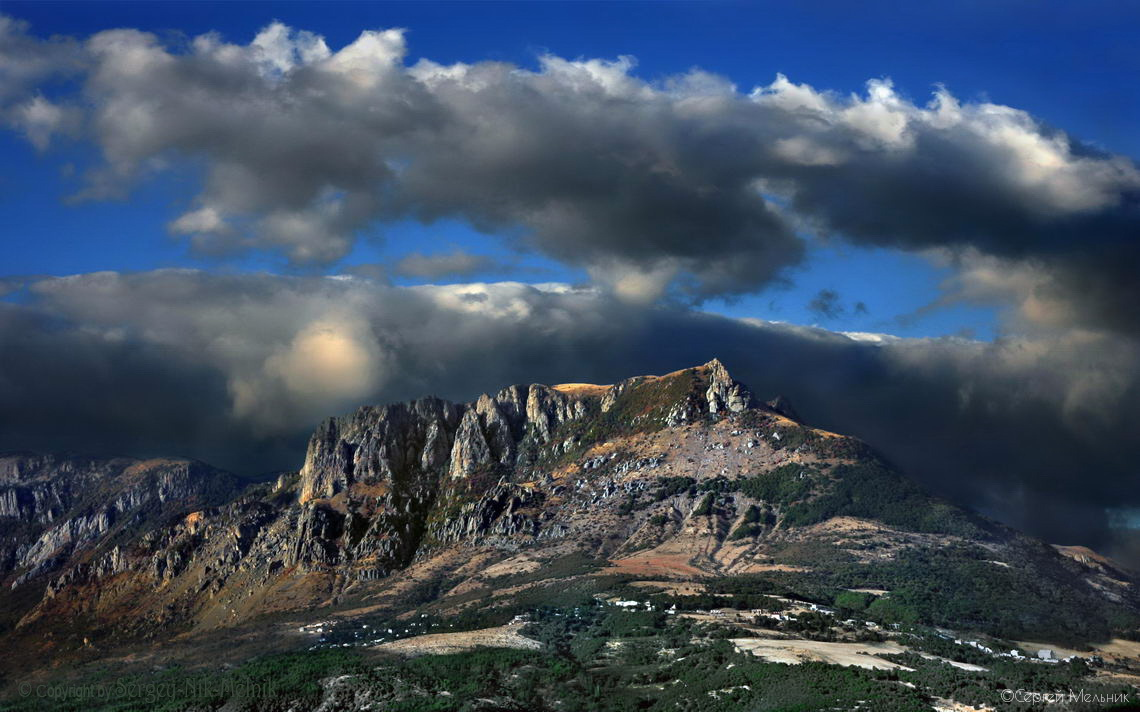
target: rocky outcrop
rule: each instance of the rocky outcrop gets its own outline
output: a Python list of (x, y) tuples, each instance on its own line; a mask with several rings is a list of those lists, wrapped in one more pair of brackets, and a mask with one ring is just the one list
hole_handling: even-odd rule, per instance
[(481, 422), (481, 418), (478, 412), (472, 409), (464, 414), (454, 440), (454, 445), (451, 452), (449, 470), (449, 476), (454, 479), (465, 477), (472, 474), (481, 467), (489, 465), (493, 460), (490, 446), (487, 441)]
[(311, 438), (301, 473), (299, 495), (301, 502), (333, 496), (355, 483), (374, 484), (404, 478), (415, 472), (434, 471), (446, 462), (463, 407), (436, 398), (423, 399), (380, 407), (365, 407), (346, 417), (328, 419), (321, 424)]
[(544, 494), (511, 484), (498, 484), (475, 501), (466, 503), (452, 516), (438, 523), (431, 532), (435, 540), (441, 543), (454, 543), (464, 540), (472, 540), (486, 536), (537, 535), (539, 524), (533, 509), (542, 505)]
[(705, 396), (708, 406), (708, 413), (713, 414), (725, 412), (741, 412), (754, 405), (752, 394), (741, 384), (733, 380), (724, 365), (717, 359), (713, 359), (703, 367), (706, 371), (707, 385)]
[(722, 363), (715, 359), (706, 365), (657, 378), (639, 377), (620, 382), (597, 396), (594, 391), (564, 392), (546, 385), (510, 386), (493, 395), (485, 394), (469, 404), (453, 404), (433, 397), (381, 407), (364, 407), (349, 416), (326, 420), (312, 436), (301, 473), (300, 502), (333, 497), (357, 483), (378, 484), (445, 474), (450, 479), (461, 480), (494, 466), (513, 467), (524, 445), (542, 446), (550, 443), (565, 424), (580, 420), (599, 410), (604, 413), (648, 383), (691, 378), (698, 387), (682, 392), (671, 405), (670, 424), (686, 423), (707, 415), (741, 411), (754, 405), (752, 395), (743, 385), (733, 380)]
[(528, 391), (526, 412), (527, 424), (533, 431), (533, 435), (537, 442), (546, 444), (553, 439), (555, 431), (565, 423), (582, 418), (589, 412), (590, 397), (576, 397), (542, 385), (532, 385)]
[[(301, 508), (286, 562), (292, 566), (368, 566), (370, 571), (387, 571), (404, 566), (415, 557), (425, 536), (434, 542), (449, 543), (486, 536), (537, 533), (538, 523), (519, 512), (532, 504), (533, 493), (517, 488), (522, 453), (530, 464), (541, 451), (556, 459), (581, 442), (575, 424), (599, 437), (610, 427), (625, 427), (621, 417), (636, 425), (648, 424), (645, 408), (667, 412), (670, 426), (752, 407), (752, 395), (731, 377), (719, 360), (661, 377), (635, 377), (609, 387), (514, 385), (462, 405), (431, 398), (380, 407), (362, 408), (349, 416), (325, 420), (313, 435), (299, 476), (298, 497)], [(453, 507), (441, 521), (434, 513), (442, 506)]]

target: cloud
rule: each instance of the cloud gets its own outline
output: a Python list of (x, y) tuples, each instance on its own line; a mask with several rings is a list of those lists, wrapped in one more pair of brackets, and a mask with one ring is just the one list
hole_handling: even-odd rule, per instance
[[(848, 307), (843, 304), (841, 296), (836, 290), (824, 288), (820, 290), (807, 304), (808, 310), (820, 318), (830, 320), (843, 319), (849, 315)], [(850, 314), (858, 316), (868, 314), (869, 310), (865, 303), (857, 300), (850, 310)]]
[(822, 289), (817, 294), (808, 304), (808, 309), (819, 316), (826, 319), (836, 319), (843, 315), (846, 311), (845, 307), (840, 303), (840, 296), (835, 290), (827, 289)]
[[(363, 320), (356, 316), (333, 313), (302, 326), (287, 346), (276, 351), (266, 359), (259, 377), (276, 382), (313, 416), (358, 400), (362, 394), (379, 391), (385, 379), (385, 353)], [(236, 380), (232, 387), (234, 414), (239, 417), (252, 416), (264, 421), (267, 426), (276, 429), (293, 425), (290, 421), (266, 420), (265, 385), (257, 381)]]
[(505, 266), (486, 256), (472, 254), (460, 249), (454, 249), (450, 252), (430, 255), (417, 252), (405, 256), (396, 262), (393, 268), (394, 273), (404, 276), (433, 280), (444, 278), (468, 277), (477, 273), (501, 269)]
[(785, 394), (812, 424), (864, 437), (930, 488), (1055, 541), (1111, 546), (1107, 508), (1140, 507), (1134, 482), (1140, 447), (1131, 429), (1140, 416), (1140, 344), (1130, 337), (1090, 332), (1008, 338), (989, 343), (957, 339), (909, 339), (871, 334), (852, 334), (752, 320), (736, 320), (683, 308), (633, 304), (596, 289), (508, 282), (397, 287), (366, 279), (211, 274), (183, 269), (143, 273), (98, 273), (33, 281), (22, 304), (0, 303), (0, 448), (72, 449), (105, 452), (191, 455), (251, 472), (298, 466), (309, 431), (322, 417), (362, 406), (435, 394), (462, 400), (512, 383), (586, 381), (606, 383), (635, 374), (664, 372), (719, 357), (760, 395)]
[(215, 368), (201, 363), (183, 348), (167, 347), (143, 340), (128, 340), (115, 329), (89, 329), (49, 311), (0, 302), (0, 448), (54, 452), (135, 453), (142, 455), (194, 455), (208, 459), (235, 462), (234, 454), (245, 451), (243, 466), (262, 457), (285, 459), (299, 443), (291, 443), (283, 450), (272, 438), (256, 439), (244, 424), (227, 417), (226, 398), (225, 376)]
[(74, 133), (79, 122), (78, 112), (71, 108), (53, 104), (40, 95), (36, 95), (13, 109), (9, 114), (10, 123), (22, 130), (29, 141), (40, 151), (46, 150), (53, 136), (58, 133)]
[(59, 37), (43, 40), (30, 35), (28, 23), (0, 14), (0, 107), (18, 103), (34, 94), (37, 86), (48, 80), (78, 72), (84, 65), (84, 58), (79, 41), (73, 38)]
[[(104, 161), (89, 172), (83, 197), (118, 195), (140, 178), (190, 162), (205, 169), (204, 183), (186, 211), (171, 218), (170, 230), (208, 254), (255, 249), (279, 251), (298, 264), (334, 264), (349, 252), (358, 234), (397, 220), (461, 219), (512, 244), (586, 270), (597, 284), (636, 302), (672, 295), (693, 301), (750, 292), (784, 276), (805, 254), (800, 233), (813, 231), (869, 245), (979, 255), (1037, 267), (1058, 299), (1070, 301), (1099, 327), (1137, 331), (1135, 270), (1140, 264), (1140, 172), (1130, 159), (1097, 151), (1018, 109), (986, 102), (962, 102), (940, 87), (925, 106), (901, 97), (886, 78), (871, 80), (863, 94), (844, 96), (778, 77), (767, 85), (743, 92), (725, 79), (699, 70), (649, 83), (636, 76), (633, 58), (570, 60), (544, 55), (533, 70), (501, 62), (443, 65), (424, 58), (409, 66), (404, 31), (369, 30), (337, 50), (318, 35), (273, 22), (244, 45), (208, 33), (174, 48), (152, 34), (126, 29), (101, 32), (85, 40), (38, 40), (12, 19), (3, 29), (21, 48), (0, 58), (24, 98), (45, 77), (82, 68), (86, 135), (101, 148)], [(41, 105), (24, 131), (41, 145), (55, 129), (54, 110)]]
[(27, 23), (0, 14), (0, 126), (5, 125), (21, 131), (37, 149), (45, 150), (55, 133), (74, 133), (79, 127), (81, 116), (78, 107), (48, 101), (41, 92), (41, 88), (63, 78), (79, 73), (84, 66), (84, 57), (79, 42), (72, 38), (54, 38), (44, 41), (29, 35)]

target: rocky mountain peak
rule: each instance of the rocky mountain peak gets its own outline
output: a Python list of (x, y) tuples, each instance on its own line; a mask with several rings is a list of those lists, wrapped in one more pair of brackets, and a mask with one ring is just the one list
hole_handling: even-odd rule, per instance
[[(322, 565), (349, 565), (378, 576), (405, 566), (429, 542), (454, 541), (468, 531), (492, 532), (491, 520), (508, 535), (532, 520), (513, 516), (499, 521), (500, 513), (534, 505), (525, 487), (563, 463), (573, 462), (594, 446), (633, 434), (714, 421), (751, 409), (769, 411), (744, 385), (734, 380), (718, 359), (660, 376), (636, 376), (608, 386), (582, 383), (513, 385), (460, 404), (433, 397), (376, 407), (364, 407), (349, 415), (325, 420), (313, 434), (294, 490), (300, 507), (297, 524), (299, 546), (287, 563), (316, 562)], [(453, 513), (438, 521), (428, 521), (426, 513), (445, 510)]]
[[(637, 376), (609, 386), (579, 383), (554, 385), (513, 385), (461, 405), (433, 398), (379, 407), (364, 407), (352, 415), (325, 420), (312, 436), (301, 475), (299, 497), (302, 502), (333, 497), (357, 485), (449, 479), (458, 480), (497, 466), (514, 467), (521, 450), (548, 445), (564, 424), (609, 413), (608, 423), (637, 424), (654, 422), (671, 426), (757, 406), (749, 389), (733, 379), (722, 362), (715, 358), (706, 364), (660, 376)], [(574, 446), (573, 440), (565, 441), (563, 450)]]
[(722, 411), (740, 412), (755, 405), (752, 395), (747, 388), (732, 378), (727, 369), (720, 360), (715, 358), (699, 368), (705, 371), (708, 383), (705, 395), (710, 414)]

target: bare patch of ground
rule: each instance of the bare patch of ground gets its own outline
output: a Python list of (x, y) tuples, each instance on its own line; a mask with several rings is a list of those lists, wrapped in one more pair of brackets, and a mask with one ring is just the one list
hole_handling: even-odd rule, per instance
[(916, 653), (926, 659), (942, 662), (963, 670), (974, 672), (985, 672), (989, 669), (975, 664), (966, 663), (922, 652)]
[(526, 623), (521, 621), (515, 621), (503, 626), (471, 631), (422, 635), (381, 644), (372, 649), (408, 656), (415, 656), (433, 654), (450, 654), (466, 652), (479, 648), (509, 648), (529, 650), (542, 649), (539, 642), (521, 635), (519, 631)]
[(844, 666), (854, 666), (869, 669), (894, 669), (911, 670), (903, 666), (886, 660), (877, 656), (903, 653), (907, 650), (893, 641), (874, 643), (845, 643), (789, 639), (761, 638), (740, 638), (730, 640), (739, 650), (751, 653), (768, 661), (792, 664), (815, 661)]
[(1098, 568), (1108, 568), (1119, 569), (1120, 567), (1116, 563), (1104, 556), (1084, 546), (1073, 546), (1053, 545), (1056, 550), (1063, 555), (1087, 566)]
[[(1026, 641), (1015, 641), (1023, 653), (1032, 658), (1036, 658), (1041, 650), (1051, 650), (1056, 658), (1063, 658), (1071, 656), (1078, 656), (1086, 658), (1096, 654), (1100, 654), (1100, 650), (1086, 651), (1080, 651), (1055, 645), (1050, 643)], [(1118, 643), (1126, 644), (1130, 642), (1121, 640), (1103, 644), (1107, 648), (1111, 648), (1113, 643)], [(1140, 647), (1140, 644), (1132, 643), (1131, 645)], [(1124, 650), (1122, 646), (1116, 650)]]
[(630, 584), (635, 587), (651, 589), (658, 589), (666, 593), (673, 595), (699, 595), (705, 591), (705, 584), (697, 582), (660, 581), (646, 580), (644, 581), (635, 581)]
[(1102, 654), (1109, 654), (1121, 657), (1140, 659), (1140, 642), (1121, 639), (1114, 639), (1108, 643), (1093, 645)]
[(994, 710), (992, 708), (984, 705), (974, 706), (969, 705), (949, 699), (933, 697), (933, 709), (937, 712), (982, 712)]
[(515, 574), (534, 572), (543, 565), (543, 561), (528, 553), (524, 553), (512, 557), (483, 569), (480, 575), (485, 578), (493, 578)]
[(613, 573), (643, 576), (673, 576), (677, 575), (692, 576), (706, 576), (705, 572), (689, 564), (689, 555), (682, 554), (651, 553), (611, 560), (611, 566), (603, 570), (604, 573)]
[(809, 527), (815, 534), (830, 533), (877, 533), (898, 534), (897, 530), (876, 521), (847, 516), (836, 516)]
[(898, 530), (877, 521), (847, 516), (838, 516), (813, 525), (786, 532), (789, 541), (815, 541), (824, 542), (845, 550), (854, 556), (862, 563), (893, 559), (905, 551), (918, 547), (939, 548), (948, 546), (962, 541), (961, 537), (942, 534), (931, 534)]
[(776, 571), (780, 572), (803, 573), (812, 571), (812, 569), (799, 566), (784, 564), (768, 564), (751, 562), (744, 565), (734, 567), (733, 572), (743, 574), (769, 572)]
[(612, 386), (582, 383), (566, 383), (552, 386), (553, 390), (575, 397), (600, 397), (610, 390)]

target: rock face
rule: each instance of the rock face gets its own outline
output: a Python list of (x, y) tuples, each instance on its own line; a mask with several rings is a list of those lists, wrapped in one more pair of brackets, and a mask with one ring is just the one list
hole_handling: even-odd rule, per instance
[(165, 517), (184, 511), (217, 505), (232, 499), (240, 489), (237, 477), (195, 461), (174, 459), (137, 460), (126, 458), (103, 459), (24, 454), (0, 455), (0, 523), (4, 524), (0, 541), (0, 577), (11, 590), (97, 555), (106, 558), (97, 565), (103, 572), (116, 572), (126, 566), (122, 548), (111, 543), (127, 531), (134, 533), (166, 525)]
[(639, 377), (611, 386), (599, 397), (596, 390), (570, 390), (542, 385), (510, 386), (493, 395), (484, 394), (471, 404), (453, 404), (434, 398), (381, 407), (365, 407), (350, 416), (325, 420), (313, 435), (300, 475), (299, 498), (302, 504), (316, 499), (331, 498), (356, 486), (384, 486), (393, 505), (406, 510), (428, 501), (443, 479), (461, 481), (498, 467), (509, 469), (517, 465), (520, 453), (546, 446), (564, 425), (612, 410), (616, 404), (645, 387), (674, 382), (680, 386), (674, 394), (664, 389), (665, 402), (648, 404), (655, 408), (668, 407), (673, 421), (682, 422), (726, 412), (740, 412), (754, 405), (752, 396), (744, 386), (734, 381), (718, 359), (702, 366), (661, 377)]
[(301, 474), (300, 499), (302, 503), (317, 498), (332, 497), (357, 483), (405, 482), (424, 472), (433, 472), (447, 462), (463, 408), (436, 398), (426, 398), (415, 401), (380, 407), (365, 407), (350, 416), (326, 419), (311, 438)]
[(514, 466), (520, 445), (525, 439), (545, 445), (559, 425), (587, 414), (588, 403), (544, 385), (516, 386), (505, 388), (493, 396), (484, 394), (471, 404), (453, 404), (434, 397), (382, 407), (365, 407), (348, 416), (324, 420), (312, 437), (301, 473), (300, 502), (332, 497), (358, 483), (366, 485), (409, 481), (446, 472), (449, 477), (457, 480), (494, 464)]
[[(522, 476), (538, 455), (562, 454), (580, 445), (574, 424), (596, 423), (619, 406), (642, 401), (647, 411), (660, 410), (682, 413), (685, 421), (725, 412), (740, 412), (754, 403), (745, 387), (732, 380), (724, 366), (716, 361), (662, 377), (638, 377), (609, 387), (511, 386), (462, 405), (431, 398), (381, 407), (365, 407), (348, 416), (325, 420), (312, 436), (297, 486), (298, 503), (302, 508), (290, 563), (352, 566), (360, 576), (382, 575), (410, 563), (424, 543), (454, 543), (463, 538), (537, 530), (537, 525), (517, 513), (530, 496), (502, 488)], [(437, 508), (451, 506), (460, 508), (443, 520), (433, 516)]]
[(705, 396), (710, 414), (726, 411), (738, 413), (754, 405), (751, 393), (741, 384), (733, 380), (724, 366), (719, 360), (715, 359), (706, 365), (708, 372), (708, 385)]

